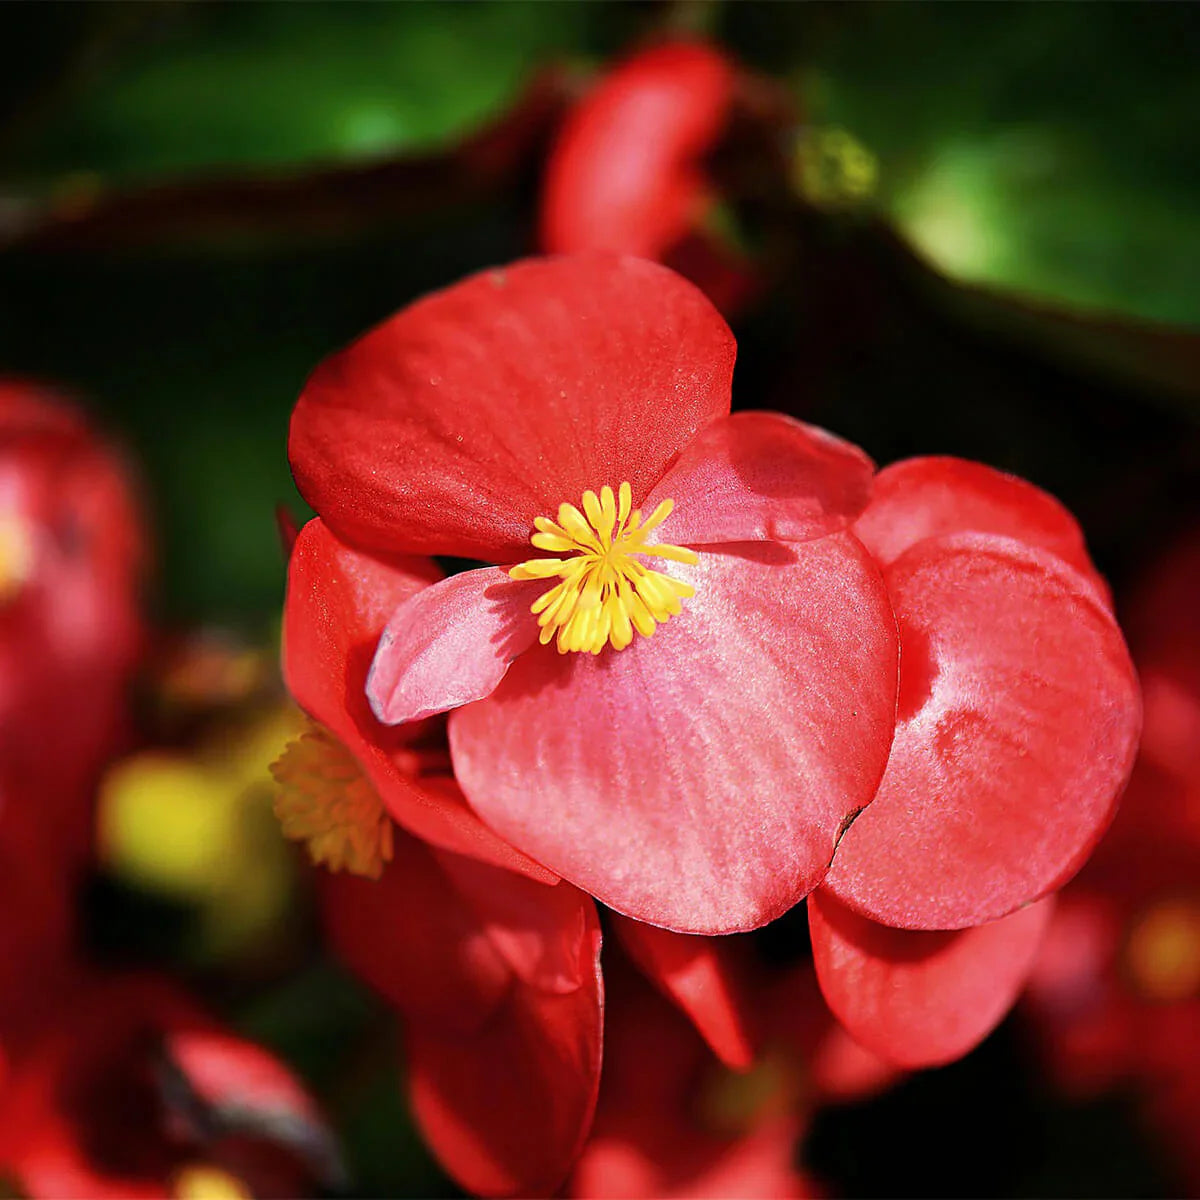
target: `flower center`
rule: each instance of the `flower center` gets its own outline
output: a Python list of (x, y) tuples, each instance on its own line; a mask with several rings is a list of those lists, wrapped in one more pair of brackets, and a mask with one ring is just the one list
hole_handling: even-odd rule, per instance
[(343, 870), (377, 880), (393, 853), (392, 824), (379, 795), (348, 750), (327, 730), (311, 721), (309, 729), (288, 745), (280, 758), (270, 767), (278, 787), (274, 809), (286, 837), (305, 842), (312, 860), (334, 871)]
[(631, 510), (631, 485), (623, 481), (616, 495), (607, 484), (599, 492), (585, 491), (581, 510), (568, 502), (559, 506), (557, 521), (538, 516), (531, 541), (534, 547), (568, 557), (535, 558), (510, 568), (509, 575), (513, 580), (560, 579), (530, 606), (541, 627), (540, 642), (545, 645), (554, 637), (559, 653), (572, 651), (599, 654), (607, 643), (618, 651), (631, 644), (635, 632), (651, 637), (656, 627), (681, 611), (681, 600), (695, 594), (692, 586), (648, 567), (639, 558), (652, 557), (695, 565), (699, 556), (690, 549), (645, 540), (670, 515), (674, 501), (665, 499), (644, 522), (640, 510)]
[(242, 1181), (219, 1167), (197, 1163), (187, 1165), (178, 1171), (173, 1181), (172, 1194), (179, 1200), (250, 1200), (252, 1194)]
[(1184, 1000), (1200, 992), (1200, 908), (1193, 902), (1181, 899), (1162, 901), (1143, 914), (1132, 929), (1126, 949), (1126, 963), (1137, 987), (1149, 999), (1168, 1002)]

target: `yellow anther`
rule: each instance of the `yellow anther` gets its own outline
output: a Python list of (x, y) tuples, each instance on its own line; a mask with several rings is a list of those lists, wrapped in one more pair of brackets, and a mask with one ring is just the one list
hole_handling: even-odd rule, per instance
[(611, 486), (583, 493), (581, 508), (565, 502), (558, 507), (557, 520), (538, 516), (531, 541), (534, 548), (552, 553), (554, 557), (532, 559), (510, 568), (512, 580), (558, 579), (557, 583), (538, 598), (530, 608), (538, 618), (541, 644), (556, 640), (557, 651), (599, 654), (607, 644), (619, 651), (631, 643), (635, 632), (651, 637), (656, 627), (681, 611), (681, 601), (695, 594), (692, 586), (646, 566), (640, 558), (658, 558), (691, 565), (699, 560), (694, 550), (667, 544), (647, 543), (646, 537), (669, 517), (674, 502), (665, 499), (644, 522), (640, 510), (632, 510), (632, 488), (624, 481), (615, 494)]
[(305, 842), (312, 860), (334, 871), (344, 870), (376, 880), (393, 854), (392, 824), (378, 794), (348, 750), (324, 728), (312, 722), (308, 730), (289, 744), (280, 758), (270, 767), (278, 787), (274, 810), (286, 837)]

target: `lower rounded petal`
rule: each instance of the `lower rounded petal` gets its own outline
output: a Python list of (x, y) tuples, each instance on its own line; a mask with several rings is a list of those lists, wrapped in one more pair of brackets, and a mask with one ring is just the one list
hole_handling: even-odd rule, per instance
[(1119, 630), (1087, 579), (1053, 556), (996, 536), (968, 535), (922, 541), (885, 572), (901, 633), (901, 674), (897, 729), (888, 765), (875, 800), (849, 827), (839, 844), (825, 886), (856, 911), (886, 924), (915, 929), (959, 929), (1001, 917), (1061, 886), (1077, 870), (1107, 828), (1132, 766), (1141, 721), (1137, 682)]
[(1044, 900), (996, 922), (958, 931), (938, 932), (902, 930), (874, 923), (842, 905), (824, 888), (809, 898), (809, 914), (815, 966), (822, 991), (838, 1020), (866, 1048), (905, 1068), (938, 1066), (961, 1057), (977, 1045), (999, 1023), (1015, 1001), (1032, 967), (1053, 907), (1053, 899)]
[(696, 588), (680, 614), (620, 652), (557, 655), (552, 647), (535, 647), (519, 658), (491, 697), (453, 713), (449, 732), (455, 769), (470, 804), (504, 839), (625, 915), (682, 932), (719, 933), (755, 928), (784, 912), (821, 881), (846, 817), (869, 802), (883, 769), (893, 728), (897, 650), (892, 612), (876, 568), (857, 539), (841, 534), (789, 547), (767, 542), (701, 553), (699, 564), (673, 572)]

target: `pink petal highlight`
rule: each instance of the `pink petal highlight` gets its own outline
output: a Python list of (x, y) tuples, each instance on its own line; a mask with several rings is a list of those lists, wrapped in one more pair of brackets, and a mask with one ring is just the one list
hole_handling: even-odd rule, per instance
[(378, 719), (388, 725), (406, 724), (489, 696), (503, 678), (514, 658), (534, 641), (538, 628), (529, 606), (548, 587), (544, 581), (514, 582), (500, 568), (485, 568), (462, 573), (422, 590), (398, 606), (381, 638), (367, 683), (367, 696)]
[(781, 415), (764, 412), (743, 412), (712, 422), (691, 441), (677, 461), (642, 504), (648, 513), (663, 499), (671, 498), (676, 506), (664, 530), (664, 540), (683, 545), (764, 540), (803, 541), (845, 529), (861, 514), (869, 499), (874, 468), (870, 459), (856, 447), (824, 431)]

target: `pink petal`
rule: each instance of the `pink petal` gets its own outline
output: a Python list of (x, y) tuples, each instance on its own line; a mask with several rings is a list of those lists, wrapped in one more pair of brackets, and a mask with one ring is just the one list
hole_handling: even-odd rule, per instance
[(984, 534), (921, 541), (884, 573), (901, 632), (901, 678), (897, 728), (888, 767), (875, 800), (844, 833), (826, 883), (832, 892), (857, 911), (890, 925), (918, 929), (958, 929), (996, 919), (1059, 887), (1075, 872), (1107, 827), (1132, 766), (1141, 720), (1136, 680), (1120, 632), (1088, 579), (1049, 554)]
[(1055, 554), (1087, 575), (1094, 572), (1080, 527), (1067, 509), (1053, 497), (1021, 479), (973, 461), (947, 457), (919, 457), (891, 464), (877, 475), (870, 503), (854, 530), (881, 563), (890, 564), (918, 541), (955, 533), (994, 533)]
[(583, 897), (588, 923), (579, 961), (581, 986), (569, 993), (547, 992), (518, 983), (485, 1025), (467, 1037), (413, 1024), (407, 1033), (409, 1083), (413, 1112), (426, 1140), (450, 1174), (466, 1189), (484, 1195), (552, 1195), (576, 1158), (593, 1120), (598, 1092), (602, 1050), (603, 1002), (599, 924), (592, 904)]
[(535, 517), (554, 514), (562, 502), (579, 503), (584, 491), (629, 480), (639, 503), (699, 428), (728, 412), (735, 343), (723, 319), (695, 287), (660, 265), (628, 257), (592, 254), (526, 261), (482, 273), (408, 307), (320, 366), (310, 379), (293, 414), (289, 455), (302, 495), (341, 536), (372, 549), (404, 553), (451, 554), (495, 563), (525, 558)]
[(746, 1070), (753, 1064), (754, 1054), (746, 1022), (740, 963), (734, 960), (734, 947), (729, 940), (675, 933), (613, 914), (612, 928), (635, 963), (660, 990), (687, 1015), (715, 1054), (733, 1070)]
[(416, 593), (397, 607), (382, 636), (366, 686), (371, 705), (380, 720), (389, 725), (405, 724), (489, 696), (505, 675), (512, 660), (534, 641), (539, 629), (529, 607), (547, 587), (544, 580), (513, 582), (500, 568), (486, 568), (461, 573)]
[(471, 805), (501, 836), (625, 915), (685, 932), (720, 933), (757, 927), (785, 911), (821, 880), (845, 817), (870, 801), (882, 771), (893, 726), (896, 650), (893, 617), (877, 570), (857, 539), (841, 534), (788, 547), (768, 542), (701, 554), (698, 566), (671, 565), (697, 588), (681, 614), (620, 652), (558, 655), (552, 647), (535, 646), (519, 658), (491, 697), (453, 713), (449, 733), (456, 772)]
[(873, 464), (862, 451), (824, 431), (772, 412), (742, 412), (712, 423), (691, 441), (676, 463), (643, 503), (643, 511), (650, 512), (664, 499), (673, 499), (675, 508), (663, 529), (663, 540), (681, 545), (763, 540), (802, 541), (844, 529), (860, 515), (870, 498)]
[(1039, 945), (1053, 908), (1053, 899), (1044, 900), (993, 923), (955, 932), (916, 932), (882, 926), (851, 911), (821, 888), (808, 901), (815, 964), (822, 991), (835, 1015), (864, 1047), (906, 1068), (937, 1066), (961, 1057), (985, 1038), (1011, 1008), (1034, 964)]

